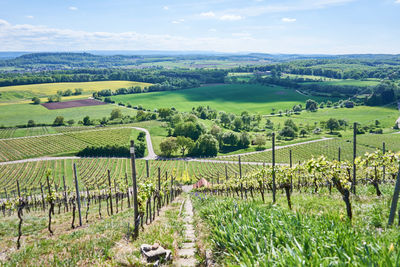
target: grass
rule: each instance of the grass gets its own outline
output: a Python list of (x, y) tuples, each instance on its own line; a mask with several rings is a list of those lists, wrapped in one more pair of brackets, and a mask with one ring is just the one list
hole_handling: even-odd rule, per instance
[[(214, 258), (218, 265), (227, 266), (321, 266), (334, 265), (343, 266), (347, 265), (358, 266), (397, 266), (399, 262), (398, 240), (400, 233), (397, 228), (384, 228), (387, 222), (392, 186), (385, 186), (385, 196), (378, 199), (370, 193), (372, 188), (368, 186), (359, 187), (359, 198), (353, 198), (353, 208), (355, 215), (351, 224), (344, 215), (343, 202), (337, 193), (330, 195), (326, 193), (321, 193), (317, 195), (308, 193), (294, 193), (292, 197), (294, 211), (286, 209), (285, 196), (278, 194), (277, 205), (263, 204), (260, 200), (250, 201), (244, 201), (236, 199), (207, 196), (200, 194), (193, 197), (195, 208), (201, 220), (205, 222), (208, 235), (204, 241), (212, 247)], [(269, 195), (266, 202), (271, 201)]]
[(53, 83), (35, 84), (23, 85), (0, 87), (0, 102), (8, 100), (23, 99), (29, 98), (33, 96), (44, 96), (55, 95), (60, 90), (64, 91), (68, 89), (74, 90), (75, 88), (79, 88), (83, 89), (83, 95), (89, 95), (93, 92), (102, 90), (107, 89), (115, 90), (119, 88), (125, 88), (134, 86), (138, 86), (145, 87), (152, 84), (147, 83), (128, 81), (97, 81), (95, 82), (81, 82), (59, 83)]
[[(63, 116), (66, 121), (73, 119), (76, 123), (81, 120), (86, 116), (88, 116), (93, 119), (100, 119), (104, 117), (109, 117), (112, 110), (118, 106), (109, 104), (105, 105), (82, 107), (53, 110), (49, 110), (40, 105), (26, 104), (11, 104), (9, 105), (0, 105), (0, 124), (9, 127), (26, 124), (31, 119), (35, 121), (35, 123), (44, 123), (51, 124), (57, 116)], [(136, 114), (136, 111), (132, 109), (121, 108), (123, 114), (132, 116)]]
[(367, 125), (374, 124), (375, 120), (379, 120), (382, 128), (392, 127), (397, 119), (399, 118), (400, 114), (398, 110), (392, 107), (377, 107), (361, 106), (357, 106), (353, 108), (340, 108), (336, 109), (332, 108), (326, 108), (320, 109), (316, 112), (310, 112), (304, 111), (297, 115), (293, 115), (289, 117), (283, 115), (282, 117), (277, 116), (269, 117), (270, 120), (276, 125), (283, 125), (284, 121), (288, 119), (292, 119), (296, 124), (306, 126), (307, 124), (311, 126), (322, 121), (326, 121), (330, 118), (342, 119), (347, 121), (350, 125), (355, 122), (357, 122), (364, 126)]
[(359, 80), (348, 79), (344, 80), (340, 80), (326, 81), (308, 82), (303, 84), (313, 84), (317, 83), (323, 85), (345, 86), (357, 86), (362, 87), (371, 86), (375, 86), (379, 84), (380, 83), (379, 80), (372, 80), (374, 79), (368, 80)]
[[(294, 105), (303, 104), (311, 97), (301, 95), (294, 90), (277, 86), (273, 86), (230, 84), (225, 85), (220, 85), (208, 86), (171, 92), (157, 92), (141, 94), (125, 95), (111, 97), (117, 102), (129, 103), (134, 106), (141, 105), (145, 108), (151, 110), (163, 107), (174, 107), (180, 111), (191, 111), (192, 107), (199, 106), (209, 106), (219, 111), (233, 112), (239, 114), (243, 111), (248, 111), (252, 113), (258, 112), (264, 114), (269, 114), (274, 107), (276, 110), (283, 109), (291, 109)], [(312, 97), (318, 101), (326, 100), (325, 98), (317, 97)]]

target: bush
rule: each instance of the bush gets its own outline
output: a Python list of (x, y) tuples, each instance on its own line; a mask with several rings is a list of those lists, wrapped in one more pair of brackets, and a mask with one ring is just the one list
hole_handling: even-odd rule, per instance
[[(86, 157), (130, 157), (130, 150), (129, 146), (118, 146), (114, 145), (112, 146), (109, 145), (105, 146), (97, 147), (91, 146), (93, 147), (87, 147), (77, 153), (77, 156)], [(140, 158), (144, 156), (145, 149), (146, 147), (144, 143), (142, 142), (138, 142), (134, 144), (135, 150), (135, 157)]]

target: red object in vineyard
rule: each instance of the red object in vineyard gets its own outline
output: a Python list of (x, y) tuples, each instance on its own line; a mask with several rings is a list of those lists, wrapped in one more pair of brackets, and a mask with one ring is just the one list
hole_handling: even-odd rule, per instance
[(210, 183), (205, 179), (203, 178), (201, 179), (197, 182), (198, 183), (193, 184), (193, 188), (209, 187), (210, 187)]

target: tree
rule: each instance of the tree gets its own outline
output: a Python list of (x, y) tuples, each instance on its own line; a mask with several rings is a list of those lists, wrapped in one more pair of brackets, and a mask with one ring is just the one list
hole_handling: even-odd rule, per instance
[(211, 134), (216, 137), (221, 133), (221, 128), (219, 126), (214, 124), (211, 129), (210, 131), (210, 135)]
[(41, 102), (40, 98), (36, 97), (34, 97), (32, 98), (33, 104), (37, 105), (41, 103)]
[(169, 157), (170, 157), (172, 153), (176, 151), (178, 147), (177, 144), (177, 138), (173, 137), (168, 137), (164, 139), (163, 140), (160, 144), (160, 149), (163, 155)]
[(295, 105), (293, 108), (293, 111), (296, 113), (294, 114), (299, 114), (302, 110), (300, 106), (299, 105)]
[(205, 134), (200, 136), (198, 140), (196, 141), (195, 146), (193, 149), (192, 154), (196, 155), (207, 156), (215, 156), (218, 154), (218, 150), (219, 146), (218, 142), (215, 138), (215, 137), (210, 134)]
[(64, 117), (62, 116), (57, 116), (54, 121), (53, 124), (53, 126), (60, 126), (64, 125)]
[(266, 144), (266, 140), (265, 136), (261, 135), (257, 135), (253, 141), (254, 145), (255, 145), (259, 148), (260, 148)]
[(294, 120), (289, 119), (284, 122), (284, 126), (286, 126), (290, 127), (296, 132), (298, 131), (298, 127), (297, 126), (293, 121)]
[(182, 136), (191, 138), (193, 140), (197, 140), (201, 134), (205, 133), (205, 126), (200, 123), (196, 123), (189, 121), (187, 122), (181, 123), (176, 126), (174, 132), (173, 136)]
[(195, 144), (193, 140), (189, 138), (181, 136), (179, 136), (176, 138), (176, 142), (179, 149), (180, 147), (181, 154), (182, 152), (182, 157), (183, 157), (186, 151), (190, 151), (194, 146)]
[(137, 140), (140, 141), (144, 141), (145, 139), (146, 133), (144, 132), (140, 132), (138, 135)]
[(67, 123), (71, 126), (76, 122), (72, 119), (68, 120)]
[(159, 108), (158, 111), (159, 117), (163, 119), (165, 119), (174, 113), (173, 112), (170, 108)]
[(236, 146), (239, 140), (237, 139), (239, 139), (237, 135), (238, 134), (236, 134), (232, 132), (226, 132), (222, 135), (222, 139), (223, 143), (227, 145)]
[(83, 121), (83, 125), (88, 126), (92, 124), (92, 123), (89, 116), (85, 116), (87, 117), (84, 117)]
[(250, 142), (250, 137), (248, 133), (246, 132), (242, 132), (239, 137), (238, 146), (243, 147), (241, 148), (245, 148), (249, 147), (251, 140)]
[(113, 120), (118, 118), (122, 118), (123, 115), (120, 109), (116, 108), (117, 109), (113, 109), (110, 116), (110, 120)]
[(279, 133), (280, 136), (293, 139), (294, 138), (296, 137), (296, 133), (291, 127), (287, 126), (285, 126)]
[(236, 117), (233, 122), (234, 128), (235, 131), (239, 131), (242, 127), (243, 123), (241, 118), (237, 117)]
[(334, 118), (330, 118), (326, 123), (326, 127), (330, 130), (330, 133), (332, 133), (334, 129), (335, 130), (339, 129), (339, 124), (338, 120)]
[(27, 127), (35, 127), (36, 124), (35, 124), (34, 120), (29, 120), (27, 124)]
[(312, 112), (317, 110), (318, 106), (318, 103), (315, 101), (311, 99), (308, 99), (306, 102), (306, 110), (311, 111), (312, 111)]
[(306, 129), (301, 129), (300, 131), (300, 135), (304, 138), (307, 133), (308, 133)]

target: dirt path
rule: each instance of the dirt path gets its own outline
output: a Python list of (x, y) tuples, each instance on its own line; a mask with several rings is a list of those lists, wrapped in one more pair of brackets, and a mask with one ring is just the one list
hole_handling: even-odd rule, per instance
[[(184, 207), (184, 212), (185, 232), (185, 241), (182, 246), (178, 251), (179, 258), (174, 265), (179, 266), (196, 266), (197, 262), (195, 256), (196, 252), (195, 241), (195, 233), (193, 223), (193, 208), (191, 200), (189, 194), (185, 200)], [(189, 192), (191, 190), (191, 186), (184, 186), (183, 189), (185, 192)]]

